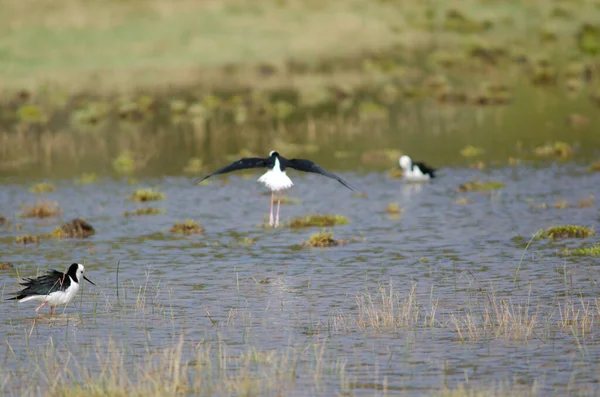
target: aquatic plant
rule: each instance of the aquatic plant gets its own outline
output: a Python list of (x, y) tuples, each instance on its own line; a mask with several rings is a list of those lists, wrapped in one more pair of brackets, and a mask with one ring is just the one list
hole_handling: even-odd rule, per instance
[(96, 173), (83, 173), (77, 180), (77, 184), (83, 185), (90, 184), (95, 182), (99, 179)]
[(24, 123), (29, 124), (40, 124), (46, 122), (48, 117), (46, 113), (38, 106), (30, 104), (26, 105), (22, 105), (17, 111), (17, 115), (19, 120)]
[(32, 235), (28, 234), (17, 236), (15, 238), (15, 243), (18, 244), (39, 244), (39, 240), (40, 240), (39, 236)]
[(589, 247), (582, 247), (574, 249), (567, 249), (563, 250), (563, 254), (567, 255), (580, 256), (593, 256), (595, 257), (600, 256), (600, 243)]
[(176, 223), (168, 230), (172, 233), (176, 233), (185, 235), (200, 234), (204, 233), (205, 229), (197, 222), (193, 220), (188, 219), (181, 223)]
[(595, 199), (594, 196), (590, 196), (585, 198), (580, 199), (578, 204), (579, 208), (586, 208), (593, 207)]
[(313, 247), (330, 247), (339, 245), (340, 243), (339, 241), (334, 239), (331, 231), (324, 230), (314, 234), (309, 237), (309, 240), (303, 243), (304, 246)]
[(189, 159), (187, 164), (184, 168), (184, 172), (196, 174), (201, 172), (203, 168), (203, 159), (201, 158), (195, 158), (197, 157)]
[(51, 184), (46, 182), (42, 182), (34, 185), (30, 187), (29, 191), (36, 194), (49, 193), (53, 192), (55, 191), (55, 187)]
[(302, 217), (296, 217), (291, 220), (288, 225), (292, 228), (320, 227), (330, 227), (340, 225), (344, 225), (350, 223), (347, 217), (341, 215), (327, 214), (313, 214)]
[(392, 179), (399, 179), (403, 177), (403, 173), (402, 169), (398, 167), (393, 167), (395, 168), (391, 168), (388, 172), (388, 177)]
[(149, 207), (145, 207), (143, 208), (139, 208), (133, 211), (127, 211), (123, 213), (123, 216), (128, 217), (132, 216), (153, 215), (159, 214), (165, 211), (162, 210), (157, 208)]
[(393, 214), (398, 214), (402, 211), (401, 210), (399, 206), (399, 203), (389, 203), (386, 208), (385, 211), (386, 213)]
[(403, 155), (403, 151), (392, 149), (374, 149), (362, 153), (361, 158), (361, 163), (367, 165), (381, 165), (398, 164), (399, 158)]
[(5, 271), (14, 268), (14, 265), (10, 262), (0, 262), (0, 271)]
[(593, 25), (588, 23), (584, 23), (579, 29), (576, 34), (576, 38), (577, 44), (581, 52), (588, 55), (595, 55), (600, 53), (600, 25)]
[(565, 142), (558, 141), (547, 143), (534, 149), (534, 153), (539, 156), (554, 156), (562, 158), (567, 158), (573, 155), (574, 151), (573, 147), (569, 144)]
[(548, 227), (544, 232), (540, 233), (540, 237), (545, 238), (555, 239), (576, 238), (586, 238), (595, 235), (594, 230), (586, 226), (576, 225), (561, 225), (557, 226)]
[(114, 159), (112, 164), (115, 171), (121, 174), (129, 174), (133, 172), (136, 168), (136, 164), (133, 155), (130, 151), (125, 150), (120, 153), (117, 158)]
[(31, 206), (23, 205), (21, 203), (22, 217), (31, 217), (44, 218), (56, 216), (60, 214), (61, 210), (57, 202), (54, 202), (37, 200), (36, 204)]
[(51, 237), (59, 239), (68, 238), (86, 238), (90, 236), (95, 234), (95, 230), (90, 223), (89, 223), (83, 218), (76, 218), (72, 220), (55, 229), (51, 234)]
[(469, 145), (460, 150), (460, 154), (464, 157), (473, 157), (482, 155), (486, 151), (482, 148)]
[(467, 34), (468, 33), (477, 33), (490, 28), (493, 25), (488, 21), (480, 22), (465, 15), (462, 11), (455, 9), (447, 9), (443, 25), (445, 29), (454, 32)]
[(588, 171), (591, 172), (600, 172), (600, 161), (595, 161), (588, 167)]
[(3, 216), (0, 216), (0, 226), (4, 225), (8, 223), (7, 219)]
[(139, 202), (144, 202), (162, 200), (164, 199), (165, 195), (157, 190), (153, 189), (137, 189), (128, 199)]
[(475, 180), (462, 184), (456, 189), (457, 193), (465, 192), (478, 191), (486, 191), (498, 189), (502, 188), (506, 185), (502, 182), (498, 182), (492, 181), (483, 182), (476, 179)]

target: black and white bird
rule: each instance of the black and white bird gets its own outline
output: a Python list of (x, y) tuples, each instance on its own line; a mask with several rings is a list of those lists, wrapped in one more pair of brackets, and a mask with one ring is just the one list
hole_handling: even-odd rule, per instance
[(428, 165), (422, 162), (413, 162), (409, 156), (404, 155), (399, 158), (399, 164), (403, 171), (403, 176), (406, 180), (416, 182), (423, 182), (428, 181), (435, 177), (436, 170)]
[[(271, 151), (268, 158), (243, 158), (236, 161), (229, 165), (201, 178), (196, 182), (197, 184), (214, 175), (222, 174), (243, 169), (258, 168), (268, 168), (267, 172), (261, 176), (258, 180), (271, 190), (270, 215), (269, 225), (278, 227), (279, 223), (279, 213), (281, 198), (281, 192), (293, 186), (293, 183), (286, 173), (286, 168), (291, 168), (300, 171), (319, 174), (336, 180), (352, 191), (356, 190), (347, 183), (347, 182), (337, 175), (324, 169), (310, 160), (302, 159), (287, 159), (281, 156), (275, 151)], [(273, 216), (273, 209), (275, 196), (275, 192), (278, 192), (278, 202), (275, 220)]]
[(67, 305), (75, 296), (79, 290), (81, 281), (85, 280), (95, 286), (93, 282), (83, 275), (85, 268), (82, 264), (73, 263), (65, 274), (50, 268), (45, 274), (35, 278), (27, 278), (19, 284), (26, 287), (15, 294), (16, 296), (8, 300), (18, 300), (19, 302), (36, 301), (43, 302), (40, 306), (36, 308), (36, 313), (47, 304), (50, 304), (50, 314), (52, 315), (55, 307), (61, 305)]

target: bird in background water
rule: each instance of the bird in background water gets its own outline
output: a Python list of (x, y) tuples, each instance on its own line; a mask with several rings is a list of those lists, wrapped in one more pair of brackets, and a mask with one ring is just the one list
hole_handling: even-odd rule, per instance
[(413, 162), (411, 158), (406, 155), (402, 155), (399, 160), (399, 164), (403, 171), (403, 176), (406, 180), (414, 182), (423, 182), (428, 181), (435, 177), (436, 169), (430, 166), (423, 162)]
[[(278, 151), (270, 151), (268, 158), (242, 158), (196, 181), (197, 184), (212, 176), (216, 175), (244, 169), (257, 168), (266, 168), (269, 170), (259, 178), (258, 182), (262, 183), (271, 190), (270, 213), (269, 225), (279, 227), (279, 215), (282, 191), (288, 189), (293, 186), (293, 182), (285, 172), (286, 168), (291, 168), (300, 171), (319, 174), (336, 180), (349, 189), (355, 191), (346, 181), (337, 175), (324, 169), (310, 160), (302, 159), (287, 159), (279, 155)], [(277, 191), (277, 208), (275, 217), (273, 216), (274, 202)]]

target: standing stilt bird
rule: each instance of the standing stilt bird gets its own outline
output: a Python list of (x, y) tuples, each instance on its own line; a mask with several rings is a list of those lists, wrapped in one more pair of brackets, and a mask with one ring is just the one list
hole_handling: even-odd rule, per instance
[[(222, 174), (243, 169), (258, 168), (268, 168), (267, 172), (257, 179), (271, 190), (270, 215), (269, 225), (278, 227), (279, 223), (279, 213), (281, 198), (281, 191), (285, 190), (293, 186), (293, 181), (286, 175), (285, 168), (291, 168), (300, 171), (320, 174), (338, 181), (350, 190), (355, 191), (347, 182), (337, 175), (324, 169), (310, 160), (302, 159), (287, 159), (281, 156), (275, 151), (271, 151), (268, 158), (243, 158), (200, 179), (195, 182), (197, 184), (214, 175)], [(278, 194), (278, 200), (275, 221), (273, 215), (273, 209), (276, 191)]]
[(428, 165), (422, 162), (413, 162), (411, 158), (406, 155), (402, 155), (399, 160), (399, 164), (402, 169), (404, 174), (404, 178), (408, 181), (415, 182), (423, 182), (428, 181), (435, 177), (436, 170)]
[(36, 313), (47, 304), (50, 304), (50, 314), (52, 315), (55, 307), (61, 305), (67, 305), (75, 296), (79, 290), (81, 281), (85, 280), (94, 285), (94, 283), (83, 275), (85, 269), (83, 265), (77, 263), (73, 263), (65, 274), (53, 269), (36, 278), (26, 278), (20, 284), (26, 288), (16, 293), (14, 297), (8, 300), (18, 300), (19, 302), (36, 301), (43, 302), (40, 306), (35, 309)]

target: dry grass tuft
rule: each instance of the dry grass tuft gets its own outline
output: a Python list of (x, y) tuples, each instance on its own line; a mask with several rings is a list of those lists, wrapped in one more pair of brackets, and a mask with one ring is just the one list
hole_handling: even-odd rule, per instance
[(16, 237), (15, 240), (16, 244), (39, 244), (39, 240), (40, 240), (39, 236), (38, 236), (26, 234), (25, 235), (21, 235)]
[(65, 238), (86, 238), (90, 236), (95, 234), (94, 228), (83, 218), (76, 218), (71, 221), (64, 224), (60, 227), (55, 229), (52, 233), (52, 237), (60, 239)]
[(43, 201), (38, 200), (36, 204), (32, 206), (22, 205), (21, 204), (22, 214), (23, 217), (33, 217), (42, 218), (53, 217), (59, 215), (61, 211), (57, 202)]

